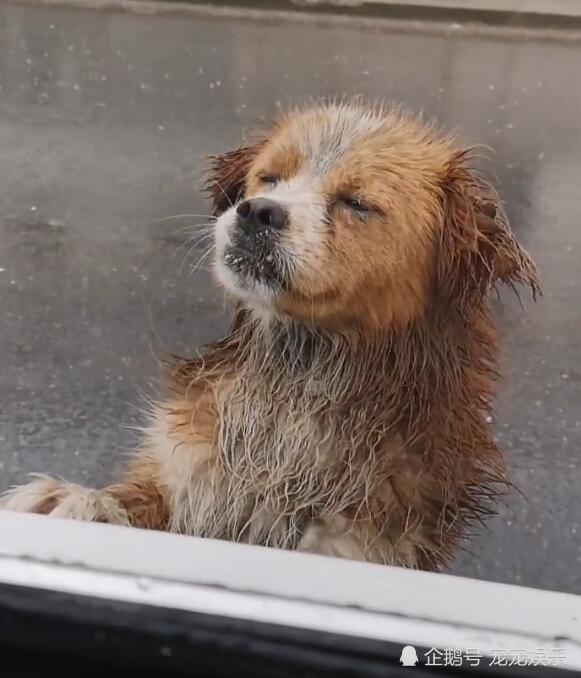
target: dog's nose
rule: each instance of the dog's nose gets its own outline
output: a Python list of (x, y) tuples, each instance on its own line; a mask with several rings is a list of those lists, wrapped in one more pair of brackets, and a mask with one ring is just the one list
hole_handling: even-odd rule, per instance
[(286, 226), (287, 216), (285, 209), (280, 204), (273, 200), (268, 198), (259, 197), (243, 201), (236, 207), (238, 226), (247, 233), (250, 234), (270, 228), (280, 230)]

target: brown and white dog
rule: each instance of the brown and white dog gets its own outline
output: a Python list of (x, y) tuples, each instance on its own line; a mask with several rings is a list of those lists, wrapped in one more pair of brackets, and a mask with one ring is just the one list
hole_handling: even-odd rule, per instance
[(538, 292), (534, 264), (514, 239), (492, 189), (469, 168), (470, 152), (398, 109), (376, 109), (357, 104), (328, 104), (297, 110), (281, 117), (247, 146), (214, 158), (208, 183), (215, 209), (215, 275), (239, 303), (232, 327), (226, 338), (207, 347), (199, 359), (175, 361), (169, 394), (155, 409), (141, 446), (120, 483), (96, 491), (43, 476), (8, 493), (3, 508), (84, 520), (108, 522), (434, 570), (447, 562), (472, 523), (490, 512), (491, 503), (506, 484), (503, 462), (488, 421), (496, 373), (496, 333), (489, 307), (488, 294), (497, 284), (523, 282)]

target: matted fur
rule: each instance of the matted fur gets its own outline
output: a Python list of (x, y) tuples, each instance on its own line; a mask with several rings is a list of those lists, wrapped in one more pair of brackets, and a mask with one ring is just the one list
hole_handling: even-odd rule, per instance
[[(175, 359), (170, 368), (170, 396), (155, 408), (142, 445), (130, 465), (125, 480), (98, 493), (47, 479), (10, 491), (7, 508), (116, 522), (189, 534), (430, 569), (439, 568), (452, 557), (460, 539), (493, 510), (494, 500), (508, 485), (502, 458), (488, 422), (497, 374), (495, 329), (487, 297), (496, 284), (522, 282), (538, 293), (534, 264), (514, 239), (494, 191), (470, 168), (470, 152), (457, 148), (455, 142), (395, 109), (372, 109), (352, 104), (319, 106), (286, 115), (245, 147), (213, 158), (208, 183), (216, 215), (234, 214), (231, 206), (247, 196), (262, 195), (259, 173), (274, 167), (287, 183), (310, 162), (313, 185), (320, 185), (313, 209), (297, 213), (317, 216), (320, 201), (329, 200), (328, 212), (315, 226), (318, 242), (303, 223), (291, 220), (285, 247), (307, 254), (302, 271), (289, 258), (284, 271), (295, 278), (259, 299), (261, 309), (242, 299), (227, 337), (207, 347), (196, 360)], [(379, 207), (364, 218), (356, 218), (343, 207), (333, 208), (333, 189), (341, 196), (347, 181)], [(304, 240), (311, 241), (318, 254), (305, 250)], [(304, 180), (306, 201), (314, 189)]]

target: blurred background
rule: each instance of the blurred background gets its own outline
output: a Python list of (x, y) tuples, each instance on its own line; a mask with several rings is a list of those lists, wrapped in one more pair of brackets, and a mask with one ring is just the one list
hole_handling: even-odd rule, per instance
[(503, 337), (503, 378), (494, 424), (519, 489), (454, 564), (452, 573), (581, 594), (581, 300), (581, 233), (578, 204), (581, 181), (581, 90), (579, 86), (581, 0), (465, 0), (372, 2), (353, 8), (344, 3), (286, 2), (211, 7), (134, 4), (131, 10), (81, 8), (82, 0), (65, 7), (53, 2), (0, 2), (0, 478), (0, 490), (25, 479), (27, 472), (45, 471), (90, 484), (106, 482), (134, 444), (145, 400), (156, 393), (159, 359), (168, 353), (191, 355), (201, 343), (221, 336), (231, 311), (210, 277), (196, 229), (207, 222), (208, 205), (201, 191), (205, 155), (237, 146), (247, 131), (278, 109), (326, 96), (378, 98), (400, 102), (470, 142), (488, 146), (484, 171), (500, 190), (516, 234), (538, 263), (545, 295), (535, 306), (524, 292), (522, 305), (508, 292), (494, 302)]

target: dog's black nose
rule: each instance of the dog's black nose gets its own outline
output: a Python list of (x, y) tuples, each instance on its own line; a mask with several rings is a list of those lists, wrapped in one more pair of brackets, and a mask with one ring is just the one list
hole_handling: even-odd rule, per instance
[(285, 227), (287, 219), (287, 215), (284, 209), (280, 204), (273, 200), (268, 198), (259, 197), (243, 201), (237, 207), (237, 221), (240, 228), (249, 234), (270, 228), (280, 230)]

